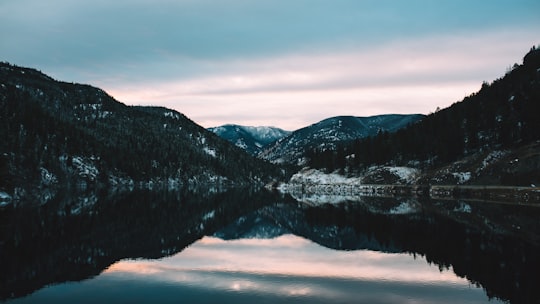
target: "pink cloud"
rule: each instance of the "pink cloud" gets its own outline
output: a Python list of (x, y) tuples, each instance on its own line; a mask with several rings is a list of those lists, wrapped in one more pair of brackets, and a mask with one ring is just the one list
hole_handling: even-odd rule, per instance
[(478, 32), (463, 36), (428, 37), (414, 41), (397, 41), (370, 48), (337, 49), (333, 52), (326, 51), (222, 62), (205, 62), (205, 73), (191, 78), (173, 78), (145, 84), (121, 84), (109, 87), (107, 91), (120, 100), (130, 104), (159, 105), (174, 108), (206, 127), (229, 123), (252, 125), (273, 125), (291, 130), (299, 128), (331, 116), (340, 115), (352, 115), (363, 116), (387, 113), (428, 113), (439, 107), (445, 107), (476, 91), (483, 81), (490, 81), (502, 76), (506, 68), (515, 62), (519, 62), (538, 34), (531, 32), (502, 31), (497, 33)]

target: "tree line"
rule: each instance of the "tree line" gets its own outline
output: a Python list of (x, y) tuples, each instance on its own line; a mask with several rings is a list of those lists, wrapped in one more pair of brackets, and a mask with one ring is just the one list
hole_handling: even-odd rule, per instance
[(540, 120), (537, 116), (540, 112), (540, 49), (532, 48), (524, 58), (522, 65), (517, 65), (503, 77), (494, 81), (490, 84), (484, 82), (480, 90), (447, 108), (428, 115), (423, 119), (393, 133), (381, 131), (377, 135), (343, 143), (333, 150), (312, 149), (307, 155), (311, 167), (332, 170), (340, 169), (361, 170), (367, 166), (385, 164), (403, 165), (415, 160), (428, 165), (438, 165), (448, 163), (475, 152), (495, 148), (511, 148), (526, 144), (540, 139)]

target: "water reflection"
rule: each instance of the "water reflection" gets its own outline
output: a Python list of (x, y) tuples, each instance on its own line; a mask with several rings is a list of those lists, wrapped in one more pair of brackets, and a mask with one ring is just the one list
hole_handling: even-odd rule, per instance
[[(273, 239), (246, 239), (226, 241), (213, 237), (204, 237), (177, 255), (159, 260), (126, 260), (115, 263), (96, 279), (77, 284), (76, 291), (65, 294), (62, 286), (52, 287), (36, 293), (29, 301), (53, 300), (57, 303), (71, 303), (85, 297), (96, 299), (91, 293), (100, 285), (100, 292), (115, 293), (110, 289), (121, 290), (124, 296), (117, 294), (113, 298), (136, 303), (142, 303), (146, 299), (158, 299), (163, 297), (163, 292), (169, 295), (165, 302), (174, 302), (170, 299), (194, 300), (199, 303), (250, 303), (254, 300), (265, 303), (292, 302), (326, 303), (330, 302), (345, 303), (367, 302), (372, 303), (402, 303), (412, 300), (416, 303), (481, 303), (487, 301), (483, 290), (470, 285), (467, 280), (456, 276), (450, 269), (442, 271), (422, 258), (415, 258), (406, 254), (384, 253), (366, 250), (358, 251), (337, 251), (326, 248), (299, 237), (287, 234)], [(194, 298), (185, 298), (186, 293)], [(20, 303), (24, 303), (26, 299), (20, 299)]]
[(106, 273), (118, 272), (135, 274), (173, 281), (182, 280), (183, 276), (175, 277), (185, 271), (201, 273), (213, 272), (228, 273), (245, 273), (263, 275), (275, 275), (305, 277), (315, 277), (353, 279), (359, 279), (367, 281), (390, 281), (426, 284), (446, 283), (451, 284), (462, 284), (468, 282), (464, 279), (456, 277), (450, 270), (441, 271), (436, 267), (430, 267), (424, 258), (417, 258), (404, 254), (382, 253), (368, 250), (354, 251), (337, 251), (322, 247), (307, 240), (293, 235), (285, 235), (272, 239), (245, 239), (226, 241), (213, 237), (205, 237), (175, 256), (157, 262), (148, 260), (128, 260), (117, 263), (106, 269)]
[(536, 275), (540, 269), (537, 257), (540, 252), (538, 208), (532, 207), (444, 201), (421, 201), (410, 199), (368, 198), (331, 205), (309, 205), (270, 193), (241, 190), (225, 193), (156, 192), (138, 191), (111, 195), (98, 193), (89, 205), (79, 198), (64, 197), (38, 208), (0, 211), (0, 267), (4, 270), (0, 275), (0, 299), (26, 295), (49, 284), (86, 279), (101, 274), (91, 280), (50, 286), (14, 302), (50, 301), (85, 302), (108, 301), (147, 302), (143, 299), (161, 302), (177, 302), (178, 298), (212, 302), (289, 301), (332, 302), (368, 301), (374, 303), (402, 302), (409, 300), (432, 302), (466, 301), (481, 302), (496, 297), (518, 303), (536, 302)]

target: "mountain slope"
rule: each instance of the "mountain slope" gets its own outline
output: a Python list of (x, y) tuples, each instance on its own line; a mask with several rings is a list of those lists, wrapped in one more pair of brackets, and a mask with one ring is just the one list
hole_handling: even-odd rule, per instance
[(221, 126), (208, 129), (223, 138), (253, 155), (257, 155), (262, 149), (266, 145), (290, 134), (292, 132), (283, 130), (279, 128), (262, 126), (262, 127), (243, 126), (231, 124)]
[(58, 82), (36, 70), (18, 67), (5, 63), (0, 63), (0, 160), (0, 190), (22, 195), (28, 189), (34, 189), (63, 184), (78, 185), (107, 184), (132, 184), (136, 182), (169, 183), (177, 184), (224, 183), (246, 184), (270, 179), (279, 170), (273, 166), (255, 158), (196, 124), (180, 113), (169, 109), (154, 107), (131, 107), (117, 101), (100, 89), (85, 85)]
[(325, 168), (331, 171), (335, 169), (345, 169), (349, 172), (360, 171), (375, 165), (411, 166), (424, 170), (424, 176), (419, 182), (432, 184), (443, 183), (482, 183), (530, 186), (540, 184), (540, 131), (540, 49), (533, 48), (524, 56), (522, 65), (515, 64), (512, 70), (507, 72), (505, 76), (492, 82), (483, 84), (480, 90), (447, 108), (433, 113), (417, 123), (391, 134), (384, 133), (372, 138), (360, 139), (354, 142), (340, 147), (335, 151), (312, 151), (309, 163), (312, 168)]
[(307, 127), (298, 130), (267, 147), (258, 156), (274, 163), (285, 163), (299, 165), (305, 164), (306, 159), (306, 152), (316, 148), (322, 150), (332, 150), (336, 148), (336, 143), (375, 135), (382, 131), (393, 132), (410, 124), (422, 119), (423, 115), (418, 114), (406, 115), (389, 114), (367, 117), (339, 116), (326, 119)]

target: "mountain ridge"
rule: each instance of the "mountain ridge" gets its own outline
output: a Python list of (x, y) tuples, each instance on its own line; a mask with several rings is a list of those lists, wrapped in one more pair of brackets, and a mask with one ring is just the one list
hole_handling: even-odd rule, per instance
[[(533, 47), (523, 58), (523, 65), (516, 64), (502, 77), (490, 83), (484, 82), (480, 90), (446, 108), (436, 111), (418, 122), (392, 133), (383, 132), (373, 137), (364, 138), (343, 144), (333, 151), (312, 149), (307, 166), (314, 168), (324, 169), (328, 172), (338, 171), (357, 176), (363, 176), (375, 167), (402, 166), (410, 167), (423, 171), (415, 182), (422, 184), (480, 184), (518, 186), (534, 186), (540, 184), (540, 121), (537, 116), (540, 111), (540, 49)], [(381, 184), (393, 183), (377, 172), (375, 176), (369, 177), (367, 181)]]
[(179, 112), (161, 107), (128, 106), (116, 100), (101, 89), (86, 85), (57, 81), (37, 70), (15, 66), (8, 63), (0, 63), (0, 160), (0, 190), (15, 197), (23, 197), (46, 188), (57, 188), (61, 185), (72, 187), (84, 187), (105, 185), (114, 186), (151, 185), (160, 184), (170, 186), (205, 184), (216, 185), (239, 184), (263, 184), (281, 174), (278, 168), (253, 157), (195, 123)]
[(209, 128), (208, 129), (223, 138), (253, 155), (257, 155), (261, 151), (263, 147), (291, 133), (291, 132), (276, 127), (266, 126), (245, 126), (234, 124), (226, 124), (221, 126)]
[(303, 166), (307, 160), (307, 154), (311, 149), (332, 150), (337, 147), (337, 143), (375, 135), (381, 131), (394, 132), (402, 128), (423, 118), (423, 114), (385, 114), (365, 117), (349, 116), (339, 116), (331, 117), (297, 130), (266, 147), (258, 156), (271, 162), (278, 164), (284, 163)]

